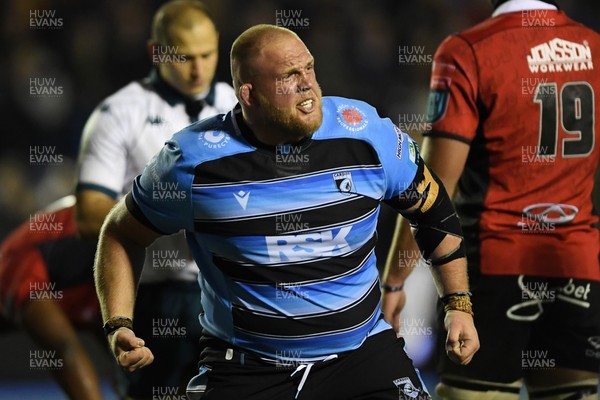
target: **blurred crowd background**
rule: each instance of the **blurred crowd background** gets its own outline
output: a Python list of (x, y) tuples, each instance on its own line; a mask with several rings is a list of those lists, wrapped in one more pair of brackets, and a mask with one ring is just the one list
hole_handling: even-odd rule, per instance
[[(44, 0), (8, 0), (2, 2), (1, 27), (2, 32), (0, 66), (0, 108), (3, 114), (2, 135), (3, 143), (0, 149), (0, 239), (10, 230), (41, 207), (58, 198), (73, 191), (75, 159), (82, 129), (88, 116), (101, 100), (130, 81), (146, 76), (151, 68), (145, 45), (148, 38), (152, 14), (162, 2), (158, 0), (114, 0), (92, 1)], [(424, 114), (431, 63), (399, 63), (399, 49), (417, 49), (430, 59), (443, 38), (486, 18), (491, 12), (490, 0), (430, 0), (408, 1), (386, 0), (362, 1), (307, 0), (300, 2), (288, 0), (206, 0), (214, 15), (221, 33), (221, 59), (218, 72), (219, 79), (229, 81), (228, 49), (235, 37), (249, 26), (258, 23), (277, 23), (277, 17), (292, 15), (301, 22), (293, 26), (315, 56), (317, 75), (324, 93), (362, 99), (376, 106), (382, 114), (397, 122), (400, 114)], [(560, 3), (567, 14), (590, 26), (600, 30), (600, 3), (596, 0), (565, 0)], [(31, 163), (30, 154), (36, 146), (59, 155), (60, 163)], [(54, 88), (54, 95), (35, 96), (31, 91), (37, 79), (46, 79), (45, 86)], [(58, 26), (32, 26), (31, 18), (40, 18), (40, 13)]]

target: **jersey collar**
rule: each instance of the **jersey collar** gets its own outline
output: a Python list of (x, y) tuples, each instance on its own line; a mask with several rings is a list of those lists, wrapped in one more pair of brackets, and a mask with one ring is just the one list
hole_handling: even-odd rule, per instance
[[(167, 102), (171, 107), (179, 103), (184, 103), (189, 99), (173, 88), (161, 77), (156, 68), (153, 68), (146, 79), (149, 84), (161, 98)], [(215, 102), (215, 92), (216, 80), (213, 80), (208, 93), (204, 99), (208, 105), (213, 106)]]
[(502, 14), (520, 11), (527, 10), (543, 9), (552, 10), (557, 10), (558, 8), (556, 6), (543, 1), (537, 0), (512, 0), (504, 3), (497, 7), (495, 11), (493, 12), (492, 17), (494, 17)]

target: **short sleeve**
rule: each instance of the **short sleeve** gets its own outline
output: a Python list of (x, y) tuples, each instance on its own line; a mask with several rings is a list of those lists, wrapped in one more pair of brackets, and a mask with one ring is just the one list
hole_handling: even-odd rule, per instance
[(111, 108), (110, 104), (104, 103), (95, 110), (88, 120), (84, 128), (79, 155), (78, 190), (90, 189), (100, 191), (116, 199), (122, 191), (126, 172), (127, 153), (125, 121), (119, 118)]
[(142, 174), (135, 178), (132, 188), (131, 196), (136, 206), (150, 224), (162, 233), (167, 234), (175, 233), (183, 229), (192, 231), (194, 227), (194, 223), (191, 190), (194, 174), (194, 168), (185, 164), (182, 150), (176, 140), (172, 139), (166, 143), (159, 153), (147, 164)]
[(476, 134), (479, 118), (479, 114), (477, 106), (478, 80), (476, 63), (472, 47), (461, 36), (451, 36), (440, 45), (434, 57), (431, 76), (427, 118), (431, 128), (424, 132), (424, 136), (434, 136), (447, 137), (470, 143)]
[(414, 140), (400, 129), (387, 118), (378, 120), (377, 135), (374, 139), (373, 143), (383, 166), (385, 177), (385, 189), (383, 201), (388, 200), (396, 197), (410, 186), (414, 179), (417, 171), (419, 158), (418, 147)]

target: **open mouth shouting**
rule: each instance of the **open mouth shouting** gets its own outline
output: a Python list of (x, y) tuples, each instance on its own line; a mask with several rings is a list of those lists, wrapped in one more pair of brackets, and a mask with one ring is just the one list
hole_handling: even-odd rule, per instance
[(307, 113), (312, 113), (315, 109), (315, 101), (312, 99), (306, 99), (297, 105), (297, 109), (298, 108), (303, 112), (309, 114)]

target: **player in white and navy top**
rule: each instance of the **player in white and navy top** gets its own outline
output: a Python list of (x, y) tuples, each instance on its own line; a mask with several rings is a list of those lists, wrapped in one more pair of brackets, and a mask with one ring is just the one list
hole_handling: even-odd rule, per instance
[[(130, 190), (133, 178), (141, 172), (146, 164), (174, 133), (195, 121), (231, 110), (236, 102), (232, 88), (224, 82), (213, 82), (203, 100), (205, 104), (201, 111), (193, 115), (189, 115), (185, 112), (187, 99), (171, 87), (153, 70), (148, 78), (131, 83), (103, 101), (92, 114), (85, 127), (80, 155), (80, 168), (77, 191), (81, 192), (87, 190), (103, 193), (116, 201)], [(142, 277), (142, 283), (177, 279), (191, 281), (195, 281), (197, 277), (197, 268), (192, 259), (180, 268), (156, 268), (157, 262), (151, 255), (180, 249), (182, 255), (189, 253), (182, 234), (174, 237), (161, 238), (149, 248), (145, 266)]]
[[(79, 234), (84, 237), (96, 237), (107, 212), (130, 188), (133, 178), (141, 172), (146, 164), (173, 134), (191, 123), (232, 109), (237, 100), (230, 85), (214, 80), (218, 56), (218, 33), (204, 6), (197, 1), (186, 0), (167, 3), (155, 13), (152, 29), (152, 39), (148, 49), (154, 66), (148, 78), (132, 82), (103, 101), (91, 115), (84, 129), (79, 159), (77, 218)], [(200, 328), (197, 316), (201, 307), (190, 308), (189, 303), (197, 303), (200, 295), (197, 283), (198, 269), (192, 258), (182, 232), (160, 239), (147, 249), (146, 265), (143, 270), (136, 311), (136, 329), (145, 331), (148, 340), (156, 342), (157, 350), (164, 354), (154, 366), (132, 375), (129, 396), (144, 398), (152, 397), (152, 386), (177, 387), (190, 372), (184, 372), (186, 361), (192, 371), (198, 349), (197, 338)], [(163, 325), (185, 333), (185, 339), (175, 335), (164, 335), (167, 329), (158, 330)], [(169, 307), (159, 306), (166, 301), (170, 303)]]

